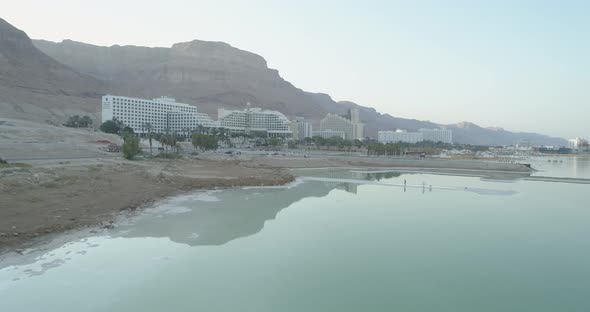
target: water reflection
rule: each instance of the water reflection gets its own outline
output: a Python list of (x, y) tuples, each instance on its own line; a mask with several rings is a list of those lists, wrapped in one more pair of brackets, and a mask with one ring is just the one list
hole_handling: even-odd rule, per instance
[[(158, 209), (144, 213), (127, 224), (123, 224), (110, 234), (115, 237), (168, 237), (174, 242), (186, 244), (191, 246), (208, 245), (221, 245), (233, 240), (255, 234), (262, 230), (266, 221), (275, 219), (279, 212), (305, 197), (324, 197), (333, 189), (339, 189), (353, 193), (357, 193), (357, 185), (349, 183), (334, 183), (306, 182), (290, 188), (268, 188), (235, 190), (231, 192), (222, 192), (205, 197), (188, 196), (165, 205), (175, 206), (172, 210)], [(214, 200), (211, 196), (217, 196)]]
[(547, 156), (545, 157), (539, 157), (531, 159), (530, 161), (533, 167), (540, 171), (533, 175), (543, 176), (559, 177), (582, 178), (590, 178), (590, 157), (585, 156), (565, 157), (559, 157)]
[(360, 176), (358, 177), (360, 178), (371, 181), (380, 181), (383, 179), (387, 179), (396, 178), (401, 176), (401, 172), (390, 171), (389, 172), (385, 172), (367, 173), (355, 173)]

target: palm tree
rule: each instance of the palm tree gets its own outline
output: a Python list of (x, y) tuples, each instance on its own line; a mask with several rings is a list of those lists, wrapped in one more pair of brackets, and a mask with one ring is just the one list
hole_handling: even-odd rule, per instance
[(187, 127), (183, 129), (183, 135), (185, 139), (189, 139), (190, 142), (190, 133), (191, 129), (188, 127)]
[(153, 134), (152, 129), (153, 131), (153, 126), (148, 122), (147, 122), (143, 124), (144, 129), (148, 132), (148, 137), (150, 148), (150, 158), (152, 155), (152, 142)]

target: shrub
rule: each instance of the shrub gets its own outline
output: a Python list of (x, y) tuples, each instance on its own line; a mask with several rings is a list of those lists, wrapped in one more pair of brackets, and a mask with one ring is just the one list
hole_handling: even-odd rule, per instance
[(216, 137), (212, 135), (202, 134), (193, 134), (192, 139), (192, 143), (194, 147), (203, 151), (208, 150), (216, 150), (218, 147), (218, 141)]
[(133, 135), (129, 134), (125, 136), (124, 141), (122, 148), (123, 154), (125, 159), (131, 160), (132, 159), (140, 152), (139, 142), (139, 138), (138, 138)]
[(115, 118), (112, 119), (114, 120), (108, 120), (102, 123), (100, 127), (100, 129), (102, 132), (114, 134), (119, 134), (125, 127), (123, 123)]
[(90, 117), (86, 115), (82, 117), (81, 118), (78, 114), (73, 116), (69, 117), (67, 122), (63, 124), (64, 126), (69, 127), (76, 127), (74, 128), (83, 127), (87, 127), (91, 126), (93, 122), (91, 118)]

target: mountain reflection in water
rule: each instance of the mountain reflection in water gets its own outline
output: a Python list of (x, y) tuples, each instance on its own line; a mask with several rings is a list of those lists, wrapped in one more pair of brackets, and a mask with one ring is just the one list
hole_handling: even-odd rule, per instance
[(221, 245), (233, 240), (255, 234), (262, 230), (266, 221), (275, 219), (279, 212), (305, 197), (321, 197), (325, 196), (334, 189), (340, 189), (352, 193), (356, 193), (358, 185), (349, 183), (336, 183), (306, 182), (292, 187), (276, 188), (242, 189), (229, 192), (212, 193), (211, 196), (220, 196), (213, 201), (196, 200), (190, 196), (182, 197), (166, 205), (175, 206), (168, 212), (162, 213), (156, 209), (139, 216), (129, 224), (123, 224), (111, 233), (111, 237), (168, 237), (174, 242), (186, 244), (191, 246), (210, 245)]

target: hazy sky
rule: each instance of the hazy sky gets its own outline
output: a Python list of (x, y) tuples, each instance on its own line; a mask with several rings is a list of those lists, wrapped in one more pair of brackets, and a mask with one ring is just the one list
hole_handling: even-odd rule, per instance
[(229, 42), (233, 46), (260, 54), (288, 81), (307, 91), (328, 93), (336, 100), (349, 100), (397, 116), (447, 123), (470, 121), (486, 126), (500, 126), (510, 130), (538, 132), (566, 137), (590, 136), (590, 1), (444, 1), (440, 0), (374, 1), (267, 1), (263, 0), (233, 1), (214, 0), (208, 1), (169, 0), (165, 1), (125, 0), (79, 1), (71, 0), (2, 0), (1, 17), (25, 31), (33, 38), (57, 41), (69, 39), (102, 45), (123, 44), (170, 47), (173, 43), (197, 39)]

